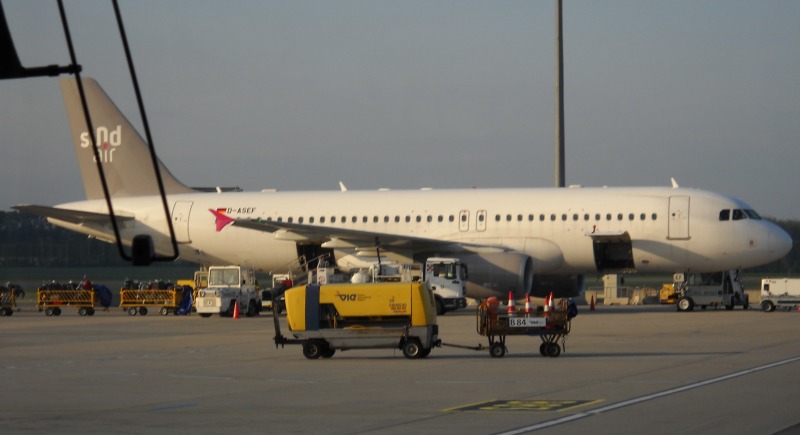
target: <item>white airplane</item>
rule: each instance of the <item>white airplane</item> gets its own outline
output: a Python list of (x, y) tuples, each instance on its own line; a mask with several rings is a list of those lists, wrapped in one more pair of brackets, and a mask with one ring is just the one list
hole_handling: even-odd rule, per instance
[[(583, 188), (449, 189), (350, 191), (342, 185), (340, 190), (288, 192), (202, 192), (183, 185), (158, 161), (182, 259), (203, 264), (249, 264), (261, 271), (281, 273), (301, 256), (309, 258), (328, 252), (343, 270), (382, 258), (408, 262), (441, 255), (460, 257), (469, 267), (468, 295), (474, 297), (503, 296), (512, 290), (517, 297), (546, 295), (550, 292), (575, 295), (581, 290), (583, 273), (650, 273), (709, 272), (752, 267), (774, 261), (788, 253), (793, 243), (788, 233), (762, 218), (747, 204), (733, 197), (701, 190), (672, 187)], [(167, 223), (152, 172), (152, 163), (146, 144), (95, 81), (85, 78), (84, 82), (99, 149), (123, 240), (128, 245), (136, 234), (152, 235), (156, 252), (168, 255), (172, 250)], [(74, 78), (60, 80), (88, 200), (52, 206), (19, 205), (15, 209), (47, 217), (52, 224), (111, 242), (114, 238)]]

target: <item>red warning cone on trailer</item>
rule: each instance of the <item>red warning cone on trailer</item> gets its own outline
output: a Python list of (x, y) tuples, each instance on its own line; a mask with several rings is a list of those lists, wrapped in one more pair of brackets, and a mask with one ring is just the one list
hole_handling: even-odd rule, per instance
[(547, 316), (549, 315), (550, 309), (549, 301), (548, 296), (545, 296), (544, 301), (544, 315)]
[(552, 312), (554, 311), (554, 301), (553, 292), (551, 291), (550, 293), (548, 302), (551, 313)]
[(595, 311), (595, 302), (594, 295), (592, 295), (590, 303), (590, 311)]
[(508, 310), (508, 314), (511, 315), (515, 314), (515, 301), (513, 297), (513, 292), (509, 291)]
[(234, 319), (239, 319), (239, 310), (238, 301), (235, 301), (234, 305), (233, 318)]
[(525, 313), (527, 315), (529, 315), (533, 313), (530, 301), (530, 296), (526, 294)]

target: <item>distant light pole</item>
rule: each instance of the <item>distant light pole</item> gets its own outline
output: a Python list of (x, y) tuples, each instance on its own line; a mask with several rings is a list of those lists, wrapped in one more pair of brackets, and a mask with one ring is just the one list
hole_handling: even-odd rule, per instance
[(555, 28), (556, 50), (556, 96), (555, 107), (556, 111), (555, 124), (555, 187), (565, 187), (565, 160), (564, 155), (565, 151), (564, 138), (564, 107), (563, 64), (562, 5), (562, 0), (556, 0), (556, 24)]

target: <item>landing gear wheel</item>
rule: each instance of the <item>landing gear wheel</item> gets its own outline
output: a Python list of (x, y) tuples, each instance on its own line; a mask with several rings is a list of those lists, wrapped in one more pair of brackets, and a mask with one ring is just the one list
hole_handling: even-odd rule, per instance
[(547, 356), (552, 357), (554, 358), (559, 356), (561, 352), (561, 347), (556, 343), (548, 343), (547, 350), (546, 348)]
[(138, 309), (135, 307), (130, 307), (127, 311), (129, 316), (134, 316), (138, 313)]
[(686, 312), (688, 311), (692, 311), (694, 307), (694, 304), (692, 300), (688, 298), (682, 298), (677, 302), (677, 307), (678, 311)]
[(404, 344), (402, 349), (403, 353), (406, 358), (413, 359), (420, 358), (422, 351), (422, 347), (418, 339), (414, 338), (408, 338)]
[(303, 353), (306, 358), (311, 359), (318, 359), (322, 355), (324, 350), (322, 345), (318, 342), (312, 341), (308, 341), (303, 344)]
[(494, 358), (502, 358), (505, 354), (506, 350), (504, 345), (498, 342), (491, 344), (489, 351), (490, 351), (490, 356)]

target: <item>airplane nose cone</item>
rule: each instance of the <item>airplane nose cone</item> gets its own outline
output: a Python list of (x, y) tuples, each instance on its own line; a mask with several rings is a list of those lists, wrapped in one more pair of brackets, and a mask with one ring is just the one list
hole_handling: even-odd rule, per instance
[(793, 246), (793, 240), (789, 234), (781, 228), (776, 225), (774, 225), (769, 234), (768, 241), (769, 254), (774, 257), (775, 260), (780, 259), (790, 252)]

